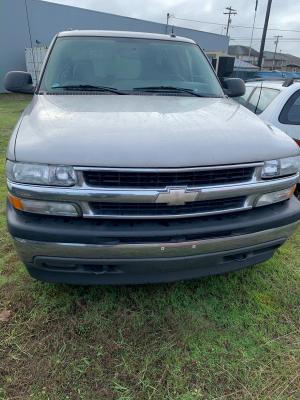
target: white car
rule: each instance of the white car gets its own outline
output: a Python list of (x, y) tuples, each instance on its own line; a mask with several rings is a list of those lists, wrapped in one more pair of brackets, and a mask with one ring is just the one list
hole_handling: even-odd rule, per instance
[(246, 83), (246, 91), (244, 95), (236, 99), (240, 103), (259, 116), (262, 120), (279, 128), (295, 140), (300, 147), (300, 80), (287, 79), (286, 81), (282, 80), (274, 80), (252, 81)]

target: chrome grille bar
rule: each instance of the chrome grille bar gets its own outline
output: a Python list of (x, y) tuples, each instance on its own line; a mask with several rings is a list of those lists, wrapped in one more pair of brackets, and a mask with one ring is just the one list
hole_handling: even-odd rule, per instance
[[(50, 187), (20, 184), (8, 182), (8, 190), (17, 197), (52, 201), (64, 201), (76, 204), (82, 211), (83, 216), (89, 218), (130, 218), (134, 219), (169, 218), (182, 218), (225, 213), (251, 209), (255, 205), (257, 198), (263, 194), (277, 191), (291, 187), (299, 181), (299, 174), (283, 178), (267, 180), (261, 180), (262, 163), (249, 164), (211, 167), (166, 169), (135, 169), (75, 167), (79, 182), (75, 186), (67, 188), (59, 187)], [(251, 179), (243, 182), (229, 184), (207, 185), (197, 187), (188, 185), (176, 187), (170, 185), (163, 188), (105, 188), (88, 186), (83, 178), (83, 171), (121, 171), (140, 172), (145, 170), (153, 172), (158, 171), (185, 171), (190, 170), (197, 171), (210, 169), (216, 171), (226, 168), (230, 169), (248, 167), (253, 168), (253, 173)], [(146, 214), (130, 212), (126, 214), (125, 204), (144, 204), (165, 203), (165, 213)], [(195, 210), (193, 203), (197, 202), (214, 201), (224, 201), (224, 208), (220, 207), (214, 210)], [(95, 207), (95, 203), (114, 203), (120, 207), (124, 203), (124, 212), (110, 213), (101, 212), (101, 207)], [(226, 199), (242, 198), (246, 199), (241, 203), (233, 205), (226, 203)], [(185, 205), (184, 212), (172, 212), (172, 206)]]

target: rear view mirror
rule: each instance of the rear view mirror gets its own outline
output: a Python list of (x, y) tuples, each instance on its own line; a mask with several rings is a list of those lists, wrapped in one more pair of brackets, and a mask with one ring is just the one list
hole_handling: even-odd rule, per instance
[(236, 97), (243, 96), (245, 93), (246, 89), (245, 84), (243, 80), (238, 78), (229, 78), (223, 80), (223, 86), (225, 94), (230, 97)]
[(21, 71), (11, 71), (6, 74), (4, 80), (4, 86), (6, 90), (11, 92), (20, 93), (33, 94), (35, 89), (35, 88), (32, 82), (32, 78), (30, 73)]

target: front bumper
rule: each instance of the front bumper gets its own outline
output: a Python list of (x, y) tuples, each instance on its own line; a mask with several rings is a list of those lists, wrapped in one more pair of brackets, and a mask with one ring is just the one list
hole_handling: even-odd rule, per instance
[(300, 202), (294, 198), (285, 203), (254, 210), (228, 215), (167, 222), (154, 221), (99, 221), (35, 216), (21, 213), (8, 206), (8, 228), (14, 239), (17, 251), (33, 277), (46, 281), (79, 284), (130, 284), (171, 281), (196, 278), (201, 276), (222, 273), (250, 266), (270, 258), (278, 247), (283, 244), (296, 228), (300, 219)]

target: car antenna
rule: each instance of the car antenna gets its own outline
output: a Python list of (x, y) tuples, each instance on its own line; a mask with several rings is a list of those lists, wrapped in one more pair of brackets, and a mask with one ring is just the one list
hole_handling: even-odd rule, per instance
[(254, 113), (256, 114), (257, 112), (258, 107), (260, 100), (262, 92), (263, 85), (263, 81), (262, 80), (260, 87), (260, 91), (257, 103), (255, 109)]

